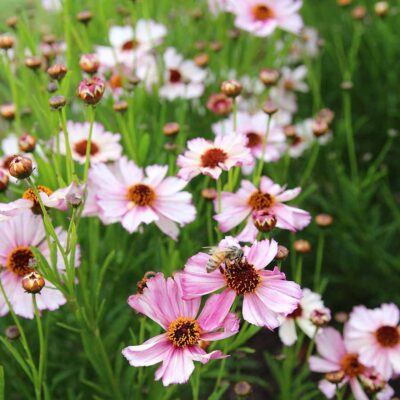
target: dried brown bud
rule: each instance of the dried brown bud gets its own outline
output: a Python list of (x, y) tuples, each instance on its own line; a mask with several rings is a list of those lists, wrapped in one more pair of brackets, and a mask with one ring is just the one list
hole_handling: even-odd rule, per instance
[(321, 309), (317, 309), (312, 311), (310, 315), (310, 321), (317, 327), (322, 327), (327, 325), (331, 319), (331, 313), (329, 309), (327, 308), (323, 308)]
[(100, 66), (100, 62), (97, 55), (95, 54), (82, 54), (79, 63), (81, 70), (89, 74), (93, 74), (97, 72)]
[(352, 11), (351, 15), (354, 20), (362, 20), (366, 17), (367, 11), (367, 9), (363, 6), (356, 6)]
[(319, 119), (315, 119), (312, 123), (312, 128), (313, 134), (315, 137), (319, 137), (323, 136), (329, 131), (329, 127), (325, 120)]
[(273, 69), (269, 69), (265, 68), (260, 71), (259, 76), (260, 80), (262, 81), (264, 85), (268, 87), (276, 85), (280, 77), (280, 73), (279, 70)]
[(215, 189), (211, 188), (204, 188), (201, 192), (201, 196), (205, 199), (211, 201), (215, 200), (217, 197), (217, 192)]
[(0, 192), (3, 192), (8, 188), (9, 180), (8, 174), (2, 169), (0, 169)]
[(80, 22), (86, 25), (87, 24), (91, 21), (93, 17), (93, 13), (92, 12), (88, 10), (85, 10), (80, 12), (76, 15), (76, 19)]
[(333, 218), (331, 215), (327, 214), (320, 214), (315, 217), (315, 221), (317, 225), (323, 228), (331, 226), (333, 222)]
[(268, 100), (264, 103), (263, 110), (264, 112), (270, 116), (271, 116), (277, 112), (278, 110), (278, 109), (275, 103), (270, 100)]
[(342, 382), (345, 376), (345, 372), (341, 370), (334, 372), (332, 372), (325, 374), (325, 379), (329, 382), (335, 384)]
[(48, 68), (47, 72), (51, 79), (58, 80), (56, 81), (61, 81), (65, 76), (67, 72), (67, 69), (65, 65), (60, 64), (56, 64), (49, 68)]
[(252, 391), (252, 386), (246, 381), (238, 381), (234, 386), (234, 391), (237, 396), (242, 397), (246, 397), (250, 395)]
[(24, 62), (26, 67), (27, 67), (33, 70), (36, 70), (40, 68), (42, 64), (42, 60), (40, 57), (32, 56), (28, 56), (30, 57), (26, 57)]
[(374, 8), (375, 14), (380, 17), (382, 17), (386, 16), (389, 12), (389, 3), (386, 1), (377, 1), (379, 2), (375, 3)]
[(22, 286), (26, 292), (33, 294), (39, 294), (42, 289), (45, 286), (45, 282), (43, 278), (40, 274), (35, 271), (29, 273), (22, 278)]
[(11, 49), (14, 45), (15, 44), (15, 40), (12, 36), (8, 35), (4, 35), (0, 36), (0, 49), (7, 50)]
[(221, 51), (223, 47), (223, 45), (222, 43), (218, 41), (215, 41), (210, 43), (210, 48), (212, 51), (217, 53)]
[(280, 245), (278, 245), (278, 249), (277, 253), (275, 257), (276, 260), (282, 260), (286, 259), (289, 254), (289, 250), (284, 246)]
[(31, 174), (33, 170), (33, 165), (31, 159), (27, 157), (21, 156), (18, 155), (13, 158), (11, 162), (9, 167), (9, 171), (10, 175), (18, 179), (23, 179), (28, 178)]
[(242, 85), (236, 80), (230, 79), (232, 80), (227, 80), (222, 82), (220, 86), (220, 91), (228, 97), (233, 98), (239, 96), (242, 91)]
[(19, 149), (23, 152), (32, 152), (35, 150), (36, 144), (36, 138), (28, 133), (23, 133), (20, 137), (18, 141)]
[(124, 100), (121, 100), (114, 103), (113, 106), (114, 111), (122, 113), (126, 111), (128, 108), (128, 102)]
[(52, 110), (58, 110), (62, 108), (66, 105), (66, 99), (64, 96), (60, 95), (55, 95), (57, 96), (54, 96), (49, 99), (49, 104)]
[(18, 17), (16, 16), (12, 16), (6, 19), (6, 25), (11, 28), (16, 28), (18, 21)]
[(15, 118), (16, 108), (14, 104), (4, 104), (0, 106), (0, 114), (4, 119), (8, 120), (12, 120)]
[(196, 65), (202, 68), (206, 67), (209, 63), (209, 57), (207, 53), (203, 53), (199, 54), (194, 57), (194, 61)]
[(304, 253), (309, 253), (311, 250), (311, 244), (307, 240), (299, 239), (294, 242), (294, 250), (299, 253), (306, 254)]
[(176, 136), (179, 132), (180, 131), (180, 127), (179, 123), (175, 122), (167, 122), (163, 127), (163, 134), (170, 137), (172, 136)]

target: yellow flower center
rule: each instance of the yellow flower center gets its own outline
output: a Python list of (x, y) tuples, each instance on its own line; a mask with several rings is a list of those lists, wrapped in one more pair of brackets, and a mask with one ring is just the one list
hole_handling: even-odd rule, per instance
[(184, 348), (188, 346), (192, 346), (198, 344), (201, 334), (201, 330), (199, 325), (197, 321), (190, 318), (180, 317), (174, 321), (170, 324), (167, 332), (167, 336), (174, 346), (180, 348)]

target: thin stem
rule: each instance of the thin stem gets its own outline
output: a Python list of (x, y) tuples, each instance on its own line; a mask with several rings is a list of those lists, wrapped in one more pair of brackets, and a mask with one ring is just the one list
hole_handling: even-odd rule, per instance
[(83, 182), (85, 183), (87, 182), (88, 174), (90, 159), (91, 145), (93, 130), (94, 119), (95, 115), (95, 111), (94, 107), (89, 107), (88, 110), (90, 126), (86, 149), (86, 156), (84, 168)]
[(217, 192), (217, 209), (219, 215), (221, 212), (221, 198), (222, 184), (220, 179), (218, 179), (216, 180)]
[(233, 98), (233, 129), (236, 134), (237, 131), (237, 102), (236, 98)]
[(347, 141), (348, 154), (350, 165), (351, 175), (354, 182), (358, 182), (358, 171), (357, 158), (354, 139), (354, 135), (352, 123), (351, 97), (349, 92), (345, 91), (343, 95), (344, 118), (345, 124), (346, 137)]
[(36, 397), (38, 400), (41, 399), (42, 386), (44, 383), (44, 376), (46, 356), (46, 347), (45, 338), (43, 330), (42, 322), (37, 304), (36, 294), (32, 294), (32, 298), (34, 309), (35, 317), (37, 325), (39, 341), (39, 359), (38, 376), (38, 380), (35, 391), (36, 391)]
[(270, 128), (271, 126), (272, 116), (268, 114), (267, 121), (266, 133), (263, 139), (262, 148), (261, 158), (260, 158), (257, 170), (254, 179), (254, 184), (257, 186), (259, 184), (263, 170), (265, 160), (265, 154), (267, 146), (269, 133), (270, 133)]
[(314, 276), (314, 291), (318, 291), (320, 284), (322, 266), (323, 258), (324, 247), (325, 237), (325, 232), (321, 230), (319, 237), (317, 248), (316, 259), (316, 264)]
[[(60, 108), (59, 113), (59, 118), (61, 123), (64, 136), (65, 145), (66, 153), (66, 161), (67, 177), (67, 181), (68, 183), (72, 182), (73, 177), (75, 174), (74, 166), (74, 162), (72, 158), (72, 153), (70, 145), (68, 132), (67, 128), (65, 110)], [(57, 149), (59, 152), (59, 139), (57, 139)]]

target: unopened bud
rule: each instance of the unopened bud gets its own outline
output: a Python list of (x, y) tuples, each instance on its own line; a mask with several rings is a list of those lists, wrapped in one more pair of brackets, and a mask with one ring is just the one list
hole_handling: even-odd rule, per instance
[(286, 259), (289, 254), (289, 250), (284, 246), (280, 245), (278, 245), (278, 249), (277, 253), (275, 257), (276, 260), (280, 261)]
[(342, 324), (348, 321), (349, 317), (347, 313), (342, 311), (335, 313), (334, 316), (335, 321)]
[(32, 152), (35, 150), (36, 144), (36, 139), (34, 136), (27, 134), (29, 133), (25, 133), (20, 136), (20, 137), (18, 141), (19, 149), (23, 152)]
[(233, 104), (232, 99), (226, 96), (225, 94), (221, 93), (213, 93), (215, 94), (211, 94), (208, 100), (207, 104), (207, 108), (211, 111), (217, 115), (221, 116), (225, 116), (229, 114), (232, 110)]
[(5, 191), (6, 190), (7, 190), (9, 182), (9, 178), (7, 173), (2, 169), (0, 169), (0, 193)]
[(325, 374), (325, 379), (329, 382), (335, 384), (342, 382), (345, 376), (345, 372), (342, 370), (337, 371), (328, 373)]
[(329, 125), (331, 124), (334, 118), (334, 113), (331, 109), (327, 108), (323, 108), (319, 113), (318, 112), (317, 119), (323, 120)]
[(309, 253), (311, 250), (311, 244), (307, 240), (299, 239), (294, 242), (294, 250), (299, 253), (304, 253), (302, 254)]
[(313, 134), (315, 137), (319, 137), (323, 136), (329, 131), (329, 127), (325, 120), (319, 119), (315, 119), (317, 120), (313, 120), (312, 124), (312, 128)]
[(40, 68), (42, 64), (42, 60), (40, 57), (32, 56), (28, 56), (30, 57), (26, 57), (24, 62), (26, 67), (27, 67), (33, 70), (36, 70)]
[(88, 10), (86, 10), (79, 12), (76, 16), (77, 21), (78, 21), (86, 25), (87, 24), (91, 21), (93, 17), (93, 13), (92, 12)]
[(180, 127), (179, 123), (175, 122), (167, 122), (163, 127), (163, 134), (170, 137), (175, 136), (179, 133), (180, 129)]
[(385, 379), (378, 373), (372, 370), (370, 371), (367, 370), (359, 376), (362, 385), (366, 391), (367, 393), (372, 395), (377, 393), (383, 390), (387, 383)]
[(203, 53), (199, 54), (194, 57), (194, 61), (197, 66), (202, 68), (206, 67), (209, 63), (209, 57), (207, 53)]
[(220, 88), (221, 92), (227, 96), (227, 97), (234, 98), (240, 95), (240, 94), (242, 90), (242, 86), (238, 81), (231, 79), (233, 80), (227, 80), (222, 82), (220, 86)]
[(262, 211), (253, 211), (252, 216), (253, 221), (256, 228), (261, 232), (269, 232), (273, 230), (275, 228), (277, 221), (275, 216), (270, 214), (267, 212), (260, 210)]
[(340, 6), (344, 7), (350, 5), (352, 2), (352, 0), (337, 0), (337, 4)]
[(250, 384), (246, 381), (238, 381), (234, 386), (234, 390), (235, 394), (239, 397), (246, 397), (250, 395), (252, 391), (252, 388)]
[(19, 328), (15, 325), (9, 325), (5, 330), (5, 336), (10, 340), (15, 340), (19, 338), (20, 337), (20, 333)]
[(264, 85), (268, 87), (276, 85), (280, 77), (280, 73), (278, 70), (274, 69), (269, 69), (265, 68), (260, 71), (259, 76), (260, 79)]
[(18, 179), (25, 179), (29, 177), (32, 173), (33, 169), (33, 165), (31, 159), (27, 157), (21, 156), (17, 156), (12, 159), (12, 160), (10, 164), (9, 171), (10, 175)]
[(190, 16), (195, 20), (198, 20), (202, 18), (203, 16), (203, 12), (201, 8), (195, 8), (190, 12)]
[(362, 20), (366, 17), (367, 11), (367, 9), (363, 6), (356, 6), (352, 11), (351, 15), (354, 20)]
[(169, 152), (174, 153), (178, 149), (178, 145), (177, 147), (176, 143), (170, 142), (168, 142), (164, 144), (164, 149)]
[(6, 19), (6, 25), (11, 28), (14, 29), (16, 28), (18, 21), (18, 17), (16, 16), (12, 16)]
[(4, 35), (0, 36), (0, 49), (7, 50), (11, 49), (14, 45), (15, 44), (15, 40), (12, 36), (8, 35)]
[(315, 217), (315, 221), (318, 226), (323, 228), (331, 226), (333, 222), (333, 218), (331, 215), (327, 214), (320, 214)]
[(201, 51), (205, 50), (206, 46), (206, 42), (202, 41), (196, 41), (194, 45), (195, 49), (199, 50), (197, 51)]
[(66, 100), (64, 96), (60, 95), (55, 95), (57, 96), (54, 96), (49, 99), (49, 104), (52, 110), (58, 110), (62, 108), (66, 105)]
[(44, 279), (38, 272), (34, 271), (29, 273), (22, 278), (22, 286), (26, 292), (33, 294), (39, 294), (42, 289), (45, 285), (45, 283)]
[(387, 1), (380, 1), (376, 3), (375, 2), (374, 8), (375, 14), (380, 17), (383, 17), (387, 15), (389, 11), (389, 5)]
[(322, 308), (320, 309), (316, 309), (311, 312), (310, 317), (310, 321), (317, 327), (322, 327), (327, 325), (331, 319), (331, 313), (329, 309), (327, 308)]
[(223, 47), (223, 45), (222, 43), (218, 41), (215, 41), (210, 43), (210, 48), (212, 51), (217, 53), (221, 51)]
[(286, 125), (284, 128), (284, 132), (285, 136), (289, 138), (293, 138), (297, 136), (297, 134), (296, 127), (293, 125)]
[(14, 104), (4, 104), (0, 106), (0, 114), (4, 119), (9, 120), (13, 120), (15, 117), (16, 112), (16, 108)]
[(70, 186), (65, 196), (67, 203), (74, 207), (78, 207), (81, 204), (85, 194), (86, 185), (77, 185), (74, 181)]
[(114, 111), (121, 113), (125, 112), (128, 108), (128, 102), (124, 100), (121, 100), (114, 103), (113, 106)]
[(95, 54), (82, 54), (80, 58), (79, 64), (81, 69), (85, 72), (89, 74), (93, 74), (97, 72), (100, 66), (100, 62), (97, 55)]
[(67, 72), (67, 69), (65, 65), (60, 64), (56, 64), (49, 68), (48, 68), (47, 72), (51, 79), (58, 80), (56, 81), (61, 81), (65, 76)]
[(55, 44), (57, 40), (56, 36), (52, 34), (47, 34), (42, 37), (42, 41), (46, 44), (51, 45)]
[(217, 197), (217, 192), (215, 189), (211, 188), (204, 188), (201, 192), (202, 197), (206, 200), (212, 201), (216, 199)]
[(82, 80), (79, 85), (77, 90), (78, 95), (86, 104), (93, 105), (97, 104), (102, 98), (104, 93), (105, 87), (104, 81), (100, 77), (94, 76), (87, 79)]
[(264, 112), (270, 116), (271, 116), (277, 112), (278, 110), (278, 109), (275, 103), (270, 100), (268, 100), (264, 103), (263, 110)]

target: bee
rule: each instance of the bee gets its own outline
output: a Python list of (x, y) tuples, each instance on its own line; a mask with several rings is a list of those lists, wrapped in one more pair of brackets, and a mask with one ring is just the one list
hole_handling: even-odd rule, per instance
[(231, 263), (242, 258), (244, 254), (242, 248), (234, 246), (230, 246), (222, 249), (215, 247), (211, 248), (209, 252), (210, 256), (207, 265), (207, 272), (210, 273), (220, 267), (223, 262), (227, 263)]

